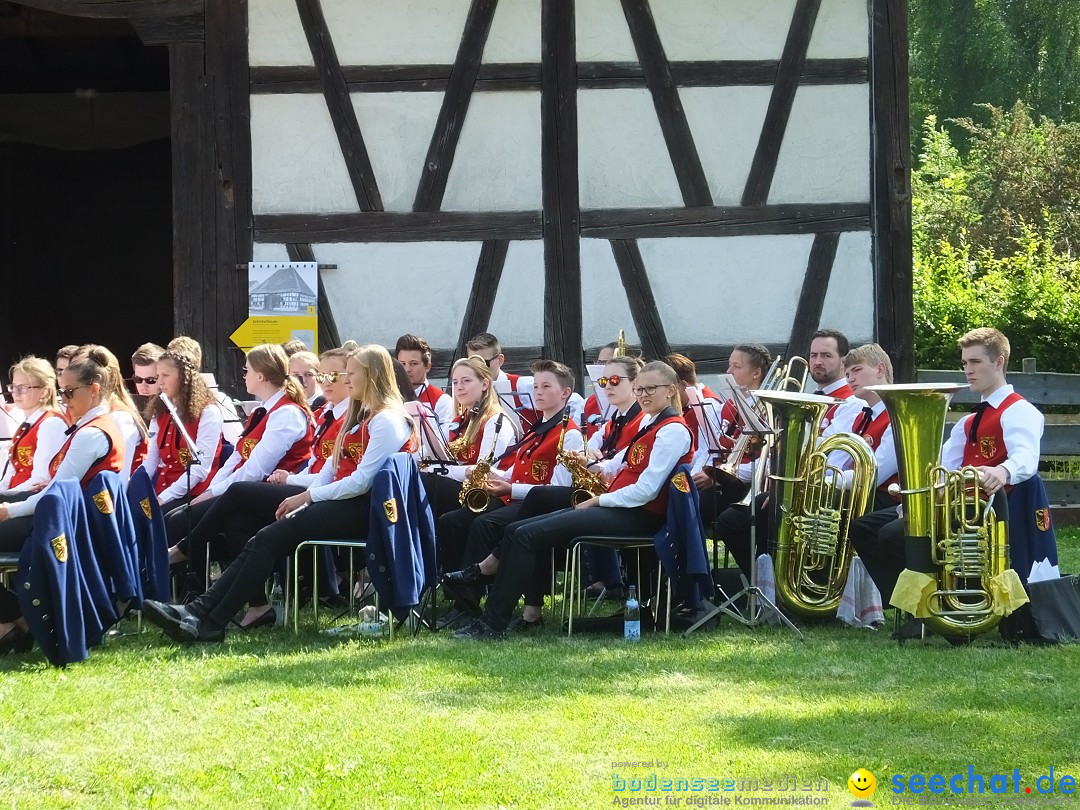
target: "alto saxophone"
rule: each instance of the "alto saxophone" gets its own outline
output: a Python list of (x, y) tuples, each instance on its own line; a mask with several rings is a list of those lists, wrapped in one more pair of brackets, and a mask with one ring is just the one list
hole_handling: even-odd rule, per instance
[(563, 447), (570, 414), (568, 409), (564, 412), (561, 435), (558, 442), (556, 460), (570, 472), (572, 480), (570, 501), (571, 506), (575, 506), (591, 498), (607, 492), (607, 486), (600, 471), (590, 471), (579, 455), (575, 453), (564, 451)]
[(495, 425), (494, 436), (489, 454), (484, 459), (479, 460), (464, 480), (459, 496), (459, 503), (466, 508), (475, 513), (483, 513), (487, 508), (490, 501), (490, 495), (486, 488), (487, 479), (495, 460), (495, 449), (503, 420), (503, 414), (500, 413)]

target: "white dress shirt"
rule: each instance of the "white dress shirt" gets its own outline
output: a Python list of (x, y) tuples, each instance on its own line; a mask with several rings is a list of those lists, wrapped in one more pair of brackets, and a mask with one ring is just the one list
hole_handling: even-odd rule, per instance
[[(822, 429), (821, 437), (823, 438), (838, 432), (851, 432), (853, 426), (862, 413), (862, 409), (868, 406), (864, 400), (854, 396), (850, 396), (837, 405), (831, 419)], [(842, 376), (840, 379), (821, 387), (822, 395), (832, 397), (836, 391), (848, 385), (846, 378)]]
[[(0, 481), (0, 492), (20, 492), (25, 491), (39, 484), (44, 484), (51, 480), (49, 469), (51, 461), (60, 450), (66, 440), (66, 430), (68, 426), (61, 417), (53, 415), (44, 418), (38, 426), (36, 444), (32, 462), (32, 470), (29, 479), (14, 487), (8, 488), (15, 473), (14, 466), (8, 461), (5, 465), (5, 472)], [(38, 409), (31, 414), (24, 421), (32, 426), (42, 417), (45, 409)]]
[[(324, 465), (316, 480), (308, 489), (313, 502), (350, 499), (365, 494), (370, 490), (374, 477), (392, 454), (398, 453), (413, 433), (412, 421), (395, 410), (383, 410), (373, 416), (368, 422), (369, 440), (357, 468), (349, 475), (338, 481), (333, 480), (337, 465), (330, 461)], [(358, 432), (362, 427), (358, 424), (351, 429), (347, 435)]]
[(112, 411), (113, 418), (118, 426), (125, 443), (125, 452), (123, 466), (119, 474), (121, 479), (125, 483), (129, 480), (132, 470), (132, 465), (139, 445), (144, 439), (133, 415), (127, 411), (119, 408)]
[[(1008, 484), (1015, 485), (1025, 481), (1037, 472), (1045, 420), (1043, 414), (1027, 400), (1020, 400), (1012, 405), (1001, 414), (1001, 427), (1008, 457), (1002, 464), (1008, 473)], [(966, 442), (969, 417), (965, 416), (955, 424), (942, 449), (941, 463), (947, 470), (958, 470), (963, 464), (963, 455)], [(983, 399), (995, 409), (999, 408), (1005, 399), (1014, 392), (1013, 385), (1005, 384)]]
[[(488, 419), (484, 426), (479, 449), (478, 459), (486, 459), (494, 446), (494, 455), (497, 460), (512, 442), (514, 438), (514, 427), (508, 418), (503, 418), (497, 435), (495, 431), (496, 425), (500, 420), (497, 414)], [(456, 481), (463, 482), (472, 466), (470, 465), (447, 466), (447, 477)]]
[[(288, 475), (286, 482), (287, 484), (307, 488), (313, 485), (318, 477), (318, 473), (309, 472), (316, 459), (313, 447), (313, 452), (311, 457), (301, 472)], [(335, 421), (343, 418), (349, 406), (350, 398), (347, 397), (332, 408)], [(323, 466), (324, 468), (330, 464), (329, 458)]]
[[(534, 486), (546, 486), (542, 484), (533, 484), (511, 481), (514, 466), (506, 470), (494, 468), (490, 471), (491, 476), (511, 483), (511, 490), (510, 497), (512, 501), (522, 501)], [(585, 446), (581, 431), (574, 429), (568, 429), (564, 437), (563, 450), (569, 452), (583, 452)], [(569, 471), (561, 464), (556, 464), (548, 485), (568, 487), (572, 485), (572, 477)], [(551, 429), (558, 431), (562, 428), (557, 426)]]
[(266, 428), (247, 461), (241, 465), (242, 459), (238, 450), (233, 453), (217, 473), (206, 491), (215, 496), (220, 496), (231, 483), (242, 481), (262, 481), (275, 470), (290, 448), (305, 437), (309, 424), (308, 414), (299, 407), (284, 406), (270, 414), (271, 409), (286, 395), (280, 390), (260, 405), (268, 411), (264, 418)]
[[(190, 487), (194, 488), (208, 477), (216, 459), (219, 443), (222, 437), (223, 419), (221, 410), (216, 403), (211, 403), (203, 411), (200, 417), (195, 442), (200, 459), (198, 463), (190, 466)], [(158, 420), (154, 419), (151, 424), (148, 452), (143, 465), (152, 479), (157, 473), (161, 462), (158, 427)], [(188, 491), (188, 475), (184, 473), (158, 496), (158, 503), (163, 504), (185, 497)], [(181, 446), (187, 446), (183, 438), (178, 436)]]
[[(674, 423), (662, 427), (657, 431), (647, 467), (635, 482), (614, 492), (603, 493), (599, 497), (599, 505), (606, 507), (631, 508), (645, 505), (657, 497), (681, 457), (689, 451), (691, 446), (691, 433), (682, 425)], [(626, 466), (625, 459), (632, 443), (625, 451), (603, 465), (605, 473), (613, 475)], [(642, 429), (655, 421), (655, 416), (647, 415), (641, 422)]]

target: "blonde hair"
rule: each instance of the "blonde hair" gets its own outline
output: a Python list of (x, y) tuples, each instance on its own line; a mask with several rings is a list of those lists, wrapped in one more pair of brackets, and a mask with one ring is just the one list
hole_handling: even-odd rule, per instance
[[(85, 361), (101, 369), (101, 378), (92, 380), (101, 384), (103, 399), (109, 403), (112, 408), (125, 411), (131, 415), (142, 439), (147, 439), (148, 433), (145, 423), (125, 385), (118, 360), (108, 348), (95, 344), (87, 344), (80, 347), (68, 368), (81, 364)], [(80, 373), (80, 382), (87, 384), (92, 381), (83, 379)]]
[(284, 390), (285, 396), (310, 415), (306, 394), (297, 381), (288, 375), (288, 360), (282, 347), (278, 344), (263, 344), (250, 349), (246, 356), (246, 361), (250, 369), (263, 375), (267, 382), (276, 387)]
[(170, 352), (178, 352), (188, 355), (192, 361), (195, 368), (196, 372), (200, 372), (202, 367), (202, 352), (201, 345), (193, 338), (186, 336), (177, 336), (167, 343), (166, 350)]
[(481, 382), (485, 382), (489, 385), (474, 407), (474, 418), (471, 418), (463, 436), (466, 446), (471, 446), (483, 429), (487, 420), (496, 416), (501, 412), (501, 408), (498, 396), (492, 384), (492, 376), (489, 367), (482, 357), (475, 355), (471, 355), (466, 358), (460, 358), (452, 366), (450, 376), (452, 381), (454, 371), (461, 366), (466, 366)]
[(10, 367), (9, 376), (12, 381), (15, 372), (19, 372), (25, 375), (36, 385), (41, 385), (46, 392), (40, 406), (48, 410), (58, 411), (59, 407), (57, 399), (57, 376), (53, 365), (44, 359), (31, 355), (19, 360)]
[(156, 344), (148, 342), (143, 344), (136, 349), (131, 358), (132, 366), (138, 365), (145, 366), (156, 363), (165, 350), (160, 346)]
[(416, 426), (406, 409), (396, 381), (395, 364), (386, 348), (376, 344), (366, 344), (350, 353), (348, 360), (363, 368), (367, 378), (365, 387), (358, 400), (354, 391), (344, 423), (335, 442), (332, 460), (335, 465), (340, 461), (345, 436), (357, 425), (383, 411), (390, 410), (399, 414), (411, 425), (415, 434)]
[(313, 353), (305, 350), (297, 352), (288, 357), (290, 363), (295, 360), (304, 362), (310, 365), (315, 371), (319, 371), (319, 357)]
[(995, 361), (999, 356), (1004, 358), (1003, 370), (1007, 369), (1011, 351), (1011, 346), (1009, 340), (1000, 330), (990, 327), (981, 327), (969, 331), (959, 338), (958, 345), (961, 349), (977, 346), (982, 346), (991, 360)]
[(891, 359), (882, 347), (876, 343), (868, 343), (851, 350), (843, 359), (844, 368), (849, 368), (855, 365), (861, 365), (876, 366), (884, 363), (886, 376), (886, 383), (893, 384), (893, 367)]

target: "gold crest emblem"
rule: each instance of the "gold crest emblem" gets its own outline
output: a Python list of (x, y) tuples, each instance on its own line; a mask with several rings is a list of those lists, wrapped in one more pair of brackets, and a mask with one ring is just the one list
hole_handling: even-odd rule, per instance
[(531, 466), (530, 472), (533, 480), (540, 482), (548, 480), (550, 470), (550, 466), (548, 462), (543, 460), (533, 460)]
[(20, 446), (17, 450), (17, 460), (20, 465), (24, 467), (30, 466), (32, 464), (33, 454), (33, 448)]
[(68, 556), (68, 551), (66, 535), (62, 533), (59, 536), (52, 539), (51, 544), (54, 554), (59, 562), (66, 563)]
[(107, 490), (103, 490), (93, 495), (93, 501), (100, 512), (107, 515), (112, 514), (114, 510), (110, 494)]
[(992, 458), (994, 456), (996, 449), (996, 439), (992, 436), (988, 436), (979, 438), (980, 452), (983, 458), (988, 459)]
[(639, 442), (634, 444), (631, 448), (628, 455), (628, 463), (631, 465), (636, 465), (640, 463), (644, 460), (647, 450), (646, 446), (644, 444)]
[(344, 449), (349, 458), (356, 462), (359, 462), (364, 454), (365, 448), (364, 444), (360, 443), (355, 443), (351, 444), (347, 444)]
[(398, 519), (398, 512), (396, 499), (392, 498), (385, 501), (383, 505), (387, 519), (392, 523), (396, 523)]
[(330, 439), (321, 441), (320, 455), (324, 459), (328, 459), (332, 456), (335, 439)]
[(1035, 524), (1038, 530), (1044, 532), (1049, 530), (1051, 526), (1051, 519), (1049, 509), (1037, 509), (1034, 514), (1035, 520)]
[(246, 461), (250, 456), (253, 450), (259, 441), (253, 438), (246, 438), (241, 441), (239, 448), (239, 452), (242, 458)]
[(180, 464), (186, 467), (190, 462), (191, 460), (191, 454), (189, 448), (185, 447), (181, 447), (178, 452), (178, 457)]
[(691, 489), (689, 481), (685, 473), (683, 472), (678, 472), (671, 480), (672, 483), (677, 490), (685, 494), (690, 493)]
[(145, 498), (140, 501), (140, 505), (143, 512), (146, 516), (148, 520), (152, 520), (152, 512), (150, 503), (149, 498)]

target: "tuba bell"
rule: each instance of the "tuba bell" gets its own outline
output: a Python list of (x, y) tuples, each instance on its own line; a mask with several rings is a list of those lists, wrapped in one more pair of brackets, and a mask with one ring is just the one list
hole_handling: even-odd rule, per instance
[[(809, 620), (835, 617), (845, 588), (853, 552), (847, 535), (851, 521), (871, 509), (876, 488), (877, 465), (874, 453), (862, 439), (852, 433), (837, 433), (818, 443), (819, 426), (826, 410), (837, 401), (830, 397), (780, 391), (765, 391), (757, 393), (771, 411), (773, 427), (778, 431), (773, 447), (770, 503), (771, 525), (776, 541), (774, 557), (775, 588), (785, 605), (794, 613)], [(852, 458), (853, 486), (845, 490), (841, 469), (828, 463), (830, 454), (839, 450)]]
[(899, 493), (902, 499), (908, 569), (929, 575), (934, 582), (926, 607), (929, 615), (922, 617), (927, 626), (949, 639), (963, 640), (993, 629), (1000, 620), (991, 581), (1005, 573), (1009, 566), (1007, 525), (995, 517), (990, 500), (980, 488), (978, 470), (969, 466), (950, 472), (938, 463), (949, 402), (954, 394), (967, 386), (956, 384), (908, 384), (876, 386), (869, 388), (880, 396), (890, 416), (898, 463)]

